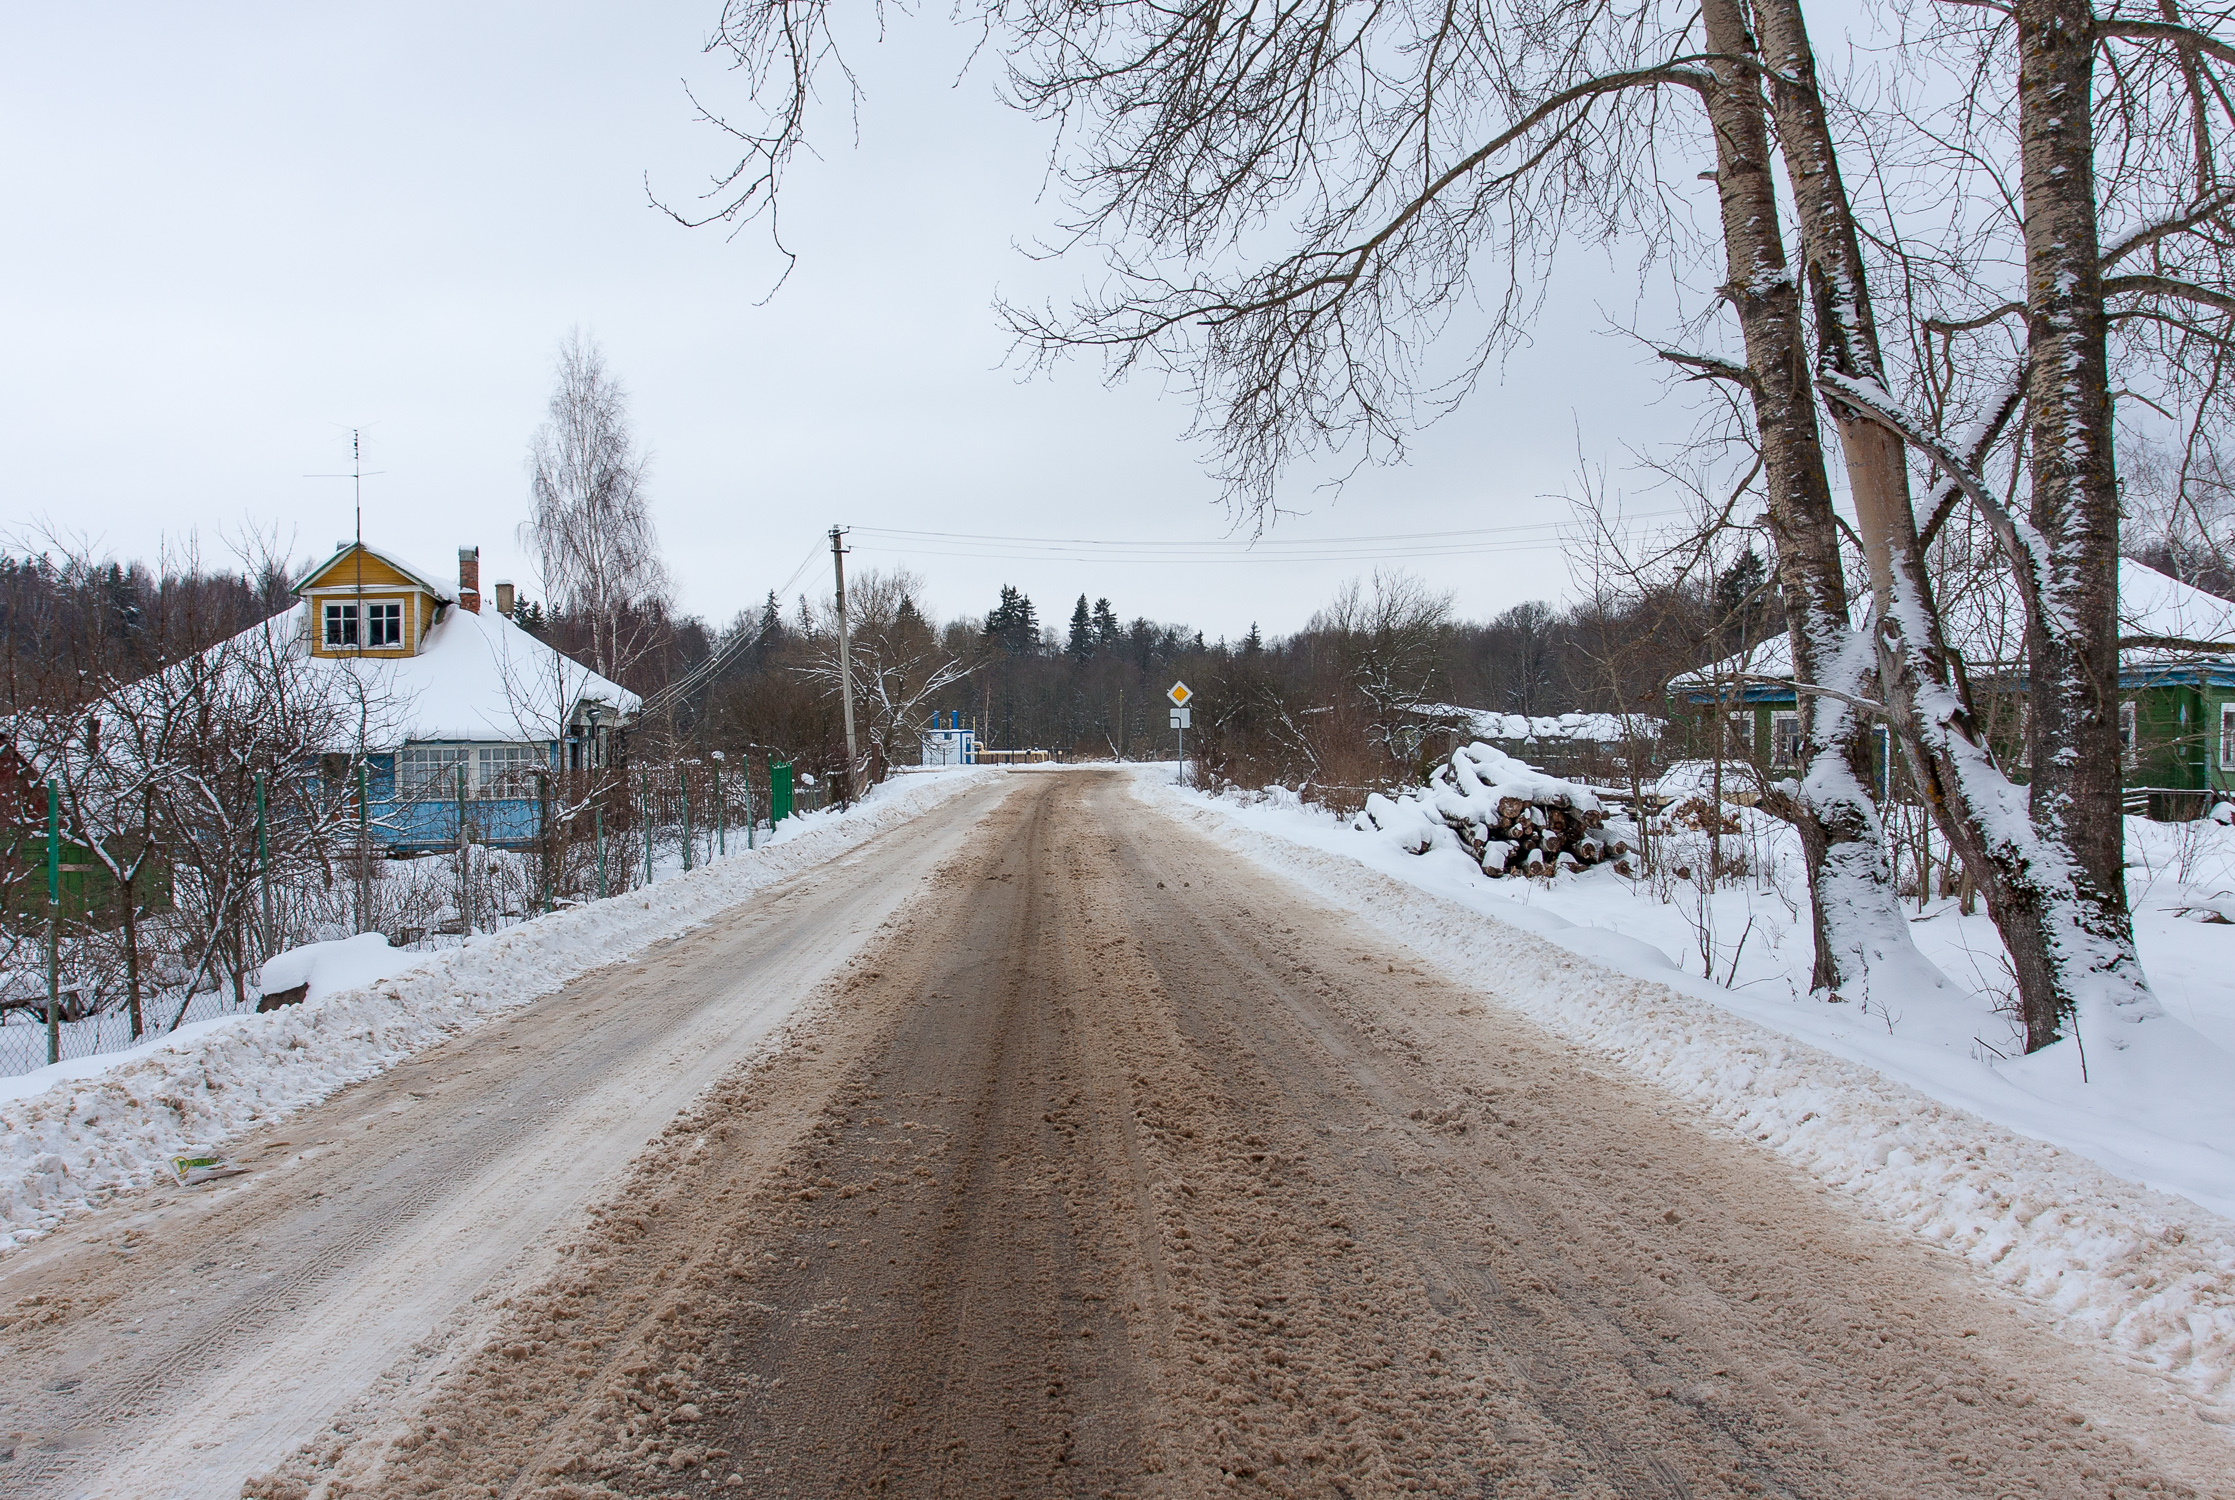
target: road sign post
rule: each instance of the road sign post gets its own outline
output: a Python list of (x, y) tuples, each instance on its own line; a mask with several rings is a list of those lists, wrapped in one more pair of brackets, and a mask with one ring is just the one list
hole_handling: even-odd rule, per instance
[(1183, 785), (1185, 781), (1184, 733), (1191, 723), (1191, 713), (1188, 706), (1194, 694), (1183, 681), (1175, 683), (1166, 695), (1173, 706), (1169, 722), (1178, 735), (1178, 766), (1177, 781)]

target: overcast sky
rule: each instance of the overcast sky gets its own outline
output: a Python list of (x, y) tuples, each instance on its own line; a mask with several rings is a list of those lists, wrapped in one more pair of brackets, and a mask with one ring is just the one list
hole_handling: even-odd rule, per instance
[[(1082, 272), (1028, 263), (1015, 249), (1048, 225), (1041, 128), (1002, 109), (989, 72), (960, 77), (961, 42), (937, 20), (900, 20), (886, 45), (860, 58), (868, 91), (858, 143), (833, 115), (786, 208), (798, 269), (770, 300), (775, 262), (762, 232), (687, 231), (646, 206), (644, 181), (682, 201), (727, 161), (720, 136), (694, 121), (682, 80), (741, 110), (740, 82), (700, 54), (717, 0), (641, 4), (10, 7), (0, 87), (9, 232), (0, 245), (0, 429), (11, 540), (45, 524), (133, 557), (194, 529), (208, 551), (244, 523), (281, 525), (307, 555), (350, 533), (349, 484), (313, 476), (347, 469), (349, 427), (366, 430), (366, 537), (448, 577), (457, 545), (481, 545), (485, 576), (536, 584), (514, 534), (527, 505), (523, 455), (548, 395), (554, 346), (577, 324), (603, 343), (652, 458), (655, 513), (683, 606), (721, 622), (785, 581), (833, 522), (861, 527), (853, 567), (912, 563), (940, 613), (983, 612), (1003, 582), (1020, 585), (1057, 621), (1080, 592), (1217, 635), (1295, 629), (1362, 561), (1199, 561), (1031, 556), (974, 543), (904, 546), (867, 528), (1165, 543), (1216, 543), (1230, 523), (1184, 434), (1191, 410), (1145, 381), (1109, 390), (1088, 365), (1025, 381), (1009, 368), (991, 299), (1062, 290)], [(1301, 475), (1276, 540), (1442, 532), (1558, 521), (1579, 453), (1604, 463), (1685, 426), (1639, 347), (1606, 331), (1629, 311), (1621, 278), (1578, 256), (1529, 349), (1420, 443), (1409, 466), (1364, 472), (1334, 504)], [(1411, 561), (1473, 616), (1571, 588), (1560, 553), (1544, 546)], [(827, 557), (794, 589), (828, 585)]]

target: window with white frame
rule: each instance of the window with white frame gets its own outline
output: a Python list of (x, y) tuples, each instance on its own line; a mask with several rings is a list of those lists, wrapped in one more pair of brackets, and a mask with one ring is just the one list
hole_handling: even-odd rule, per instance
[(358, 622), (354, 605), (349, 603), (327, 603), (323, 609), (324, 630), (323, 641), (328, 646), (354, 646), (358, 644)]
[(403, 637), (402, 615), (403, 607), (400, 601), (383, 601), (366, 605), (366, 626), (367, 644), (372, 647), (393, 647), (401, 644)]
[(460, 772), (464, 774), (464, 795), (471, 800), (528, 798), (537, 795), (534, 773), (549, 767), (545, 747), (533, 744), (496, 744), (492, 745), (415, 745), (404, 748), (397, 757), (398, 795), (407, 800), (451, 800), (460, 796)]
[(2119, 709), (2119, 739), (2121, 747), (2122, 764), (2129, 770), (2137, 764), (2138, 730), (2137, 702), (2131, 698), (2121, 702)]
[(2235, 703), (2225, 703), (2221, 708), (2218, 759), (2219, 769), (2227, 771), (2235, 771)]
[(470, 779), (471, 767), (466, 764), (471, 752), (464, 747), (416, 745), (404, 748), (397, 757), (397, 795), (404, 800), (444, 800), (459, 796), (458, 771), (464, 764)]
[(548, 768), (548, 759), (540, 746), (508, 744), (478, 747), (475, 753), (477, 758), (476, 796), (491, 799), (532, 797), (537, 793), (532, 773)]
[(1773, 767), (1792, 767), (1798, 764), (1800, 737), (1800, 718), (1797, 711), (1787, 712), (1773, 712), (1771, 719), (1771, 763)]

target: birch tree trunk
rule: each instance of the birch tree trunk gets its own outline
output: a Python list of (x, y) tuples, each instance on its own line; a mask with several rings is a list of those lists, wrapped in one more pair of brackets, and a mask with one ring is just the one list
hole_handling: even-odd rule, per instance
[(2032, 463), (2031, 525), (2048, 544), (2052, 566), (2042, 583), (2041, 606), (2028, 621), (2034, 763), (2030, 803), (2037, 826), (2058, 831), (2076, 860), (2084, 904), (2128, 943), (2117, 687), (2117, 570), (2119, 514), (2094, 172), (2091, 100), (2095, 46), (2094, 17), (2086, 0), (2022, 0), (2017, 6), (2021, 153), (2031, 357), (2028, 393)]
[(1961, 662), (1948, 649), (1917, 531), (1902, 437), (1867, 406), (1839, 399), (1838, 386), (1886, 392), (1882, 355), (1856, 224), (1838, 167), (1799, 0), (1756, 0), (1779, 131), (1802, 229), (1822, 367), (1837, 379), (1830, 405), (1841, 436), (1878, 618), (1880, 688), (1893, 727), (1953, 848), (1981, 889), (2014, 962), (2029, 1053), (2061, 1039), (2083, 996), (2107, 980), (2115, 1001), (2147, 1004), (2125, 904), (2116, 685), (2117, 518), (2089, 112), (2094, 20), (2082, 0), (2030, 0), (2019, 6), (2020, 98), (2030, 318), (2029, 399), (2035, 467), (2031, 525), (2057, 561), (2046, 570), (2010, 527), (2002, 528), (2027, 606), (2033, 776), (2024, 827), (2015, 826), (2016, 790), (1988, 749)]
[[(1782, 243), (1759, 73), (1746, 60), (1756, 53), (1739, 0), (1706, 0), (1702, 15), (1715, 83), (1703, 91), (1715, 141), (1728, 296), (1739, 318), (1747, 355), (1779, 585), (1787, 613), (1796, 683), (1830, 685), (1855, 698), (1866, 663), (1848, 619), (1848, 594), (1815, 406), (1800, 298)], [(1894, 889), (1880, 822), (1867, 790), (1871, 751), (1869, 730), (1847, 701), (1803, 690), (1800, 794), (1792, 811), (1805, 851), (1815, 939), (1812, 991), (1839, 999), (1867, 1000), (1874, 974), (1937, 987), (1941, 977), (1915, 950)]]

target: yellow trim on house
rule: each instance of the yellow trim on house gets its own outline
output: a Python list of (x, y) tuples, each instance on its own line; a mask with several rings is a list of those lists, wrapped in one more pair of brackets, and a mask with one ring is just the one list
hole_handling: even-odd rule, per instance
[[(372, 549), (352, 544), (298, 583), (293, 591), (309, 604), (309, 651), (320, 657), (404, 658), (416, 655), (445, 601), (418, 577), (394, 565)], [(393, 645), (329, 644), (326, 638), (326, 607), (330, 604), (354, 604), (361, 595), (364, 605), (401, 604), (401, 640)]]

